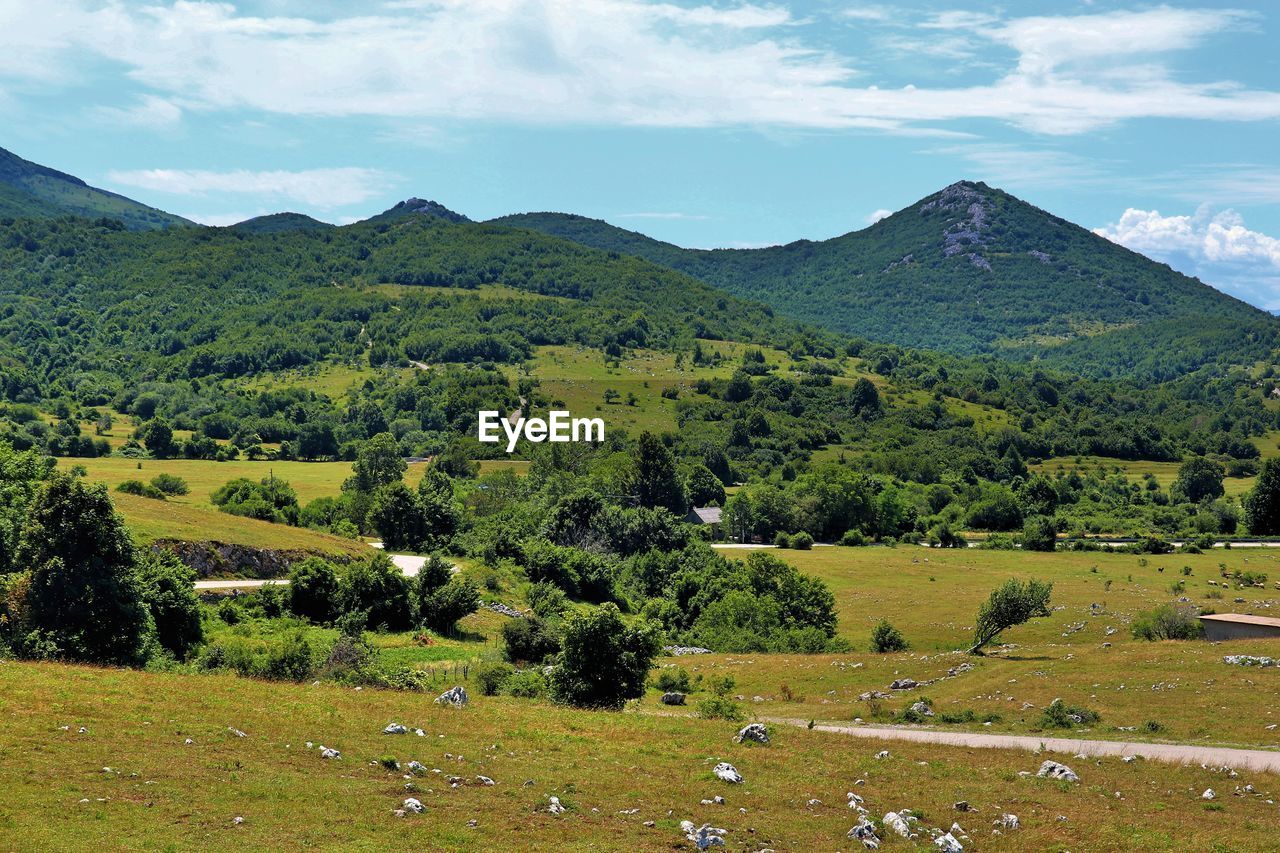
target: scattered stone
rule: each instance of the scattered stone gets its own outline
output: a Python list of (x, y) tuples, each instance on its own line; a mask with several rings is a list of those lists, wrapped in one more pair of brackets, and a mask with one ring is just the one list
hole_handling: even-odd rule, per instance
[(1229, 665), (1244, 666), (1273, 667), (1277, 666), (1277, 661), (1273, 658), (1264, 656), (1246, 655), (1228, 655), (1223, 658), (1224, 663)]
[(550, 796), (547, 811), (552, 814), (561, 814), (565, 812), (566, 808), (561, 803), (558, 797), (554, 796)]
[(491, 778), (483, 775), (478, 775), (476, 778), (478, 782), (482, 785), (487, 786), (493, 786), (497, 783)]
[(874, 756), (877, 760), (882, 760), (886, 759), (890, 757), (890, 752), (887, 750), (882, 750)]
[(478, 819), (471, 819), (466, 824), (467, 828), (474, 828), (478, 827)]
[(700, 827), (695, 827), (691, 821), (686, 820), (681, 822), (680, 827), (689, 841), (694, 843), (695, 847), (700, 850), (705, 850), (711, 847), (721, 847), (725, 846), (724, 836), (727, 830), (713, 827), (708, 824), (704, 824)]
[(903, 838), (910, 838), (911, 832), (910, 827), (905, 818), (897, 812), (891, 811), (885, 814), (881, 822), (884, 827), (892, 830)]
[(963, 853), (963, 846), (955, 837), (952, 833), (949, 832), (934, 839), (934, 843), (937, 848), (944, 853)]
[(1201, 798), (1205, 800), (1212, 800), (1216, 798), (1216, 792), (1212, 788), (1208, 788), (1202, 793)]
[(393, 722), (387, 725), (382, 732), (385, 735), (399, 735), (406, 734), (408, 730), (406, 727), (398, 723)]
[(450, 689), (435, 699), (435, 704), (446, 704), (453, 707), (461, 707), (468, 704), (469, 698), (464, 687), (458, 685)]
[(405, 812), (419, 814), (425, 811), (425, 808), (419, 800), (411, 797), (412, 798), (406, 798), (403, 803), (403, 808)]
[(419, 737), (425, 737), (426, 735), (425, 730), (419, 728), (414, 729), (414, 734)]
[(321, 746), (320, 751), (323, 758), (333, 760), (341, 759), (341, 754), (339, 750), (327, 747)]
[(847, 837), (851, 839), (855, 838), (861, 841), (867, 849), (877, 849), (881, 842), (875, 831), (874, 825), (865, 815), (860, 818), (859, 823), (850, 830)]
[(741, 743), (745, 741), (753, 741), (762, 744), (768, 744), (770, 740), (768, 735), (767, 728), (763, 723), (755, 722), (747, 725), (738, 732), (734, 739), (735, 743)]
[(505, 604), (498, 602), (486, 602), (485, 606), (492, 611), (505, 616), (513, 618), (521, 618), (523, 614), (517, 610)]
[(1129, 755), (1122, 758), (1123, 763), (1132, 763), (1137, 760), (1138, 756), (1133, 755)]
[(663, 651), (669, 655), (676, 656), (711, 654), (714, 653), (709, 649), (699, 647), (683, 646), (672, 645), (674, 646), (664, 646)]
[(893, 698), (892, 694), (874, 690), (860, 694), (859, 699), (861, 701), (881, 700)]
[(683, 693), (671, 691), (673, 692), (667, 692), (662, 695), (660, 700), (663, 705), (682, 706), (686, 704), (686, 695)]
[(242, 731), (233, 727), (228, 727), (228, 731), (238, 738), (244, 738), (248, 736)]
[(1052, 760), (1045, 760), (1036, 775), (1040, 778), (1047, 778), (1057, 780), (1065, 780), (1071, 782), (1080, 782), (1078, 775), (1068, 767)]
[(713, 772), (716, 777), (726, 782), (736, 784), (740, 784), (744, 781), (743, 778), (733, 765), (726, 762), (722, 762), (713, 767)]
[(970, 804), (966, 801), (960, 801), (953, 804), (954, 811), (963, 812), (968, 812), (972, 810)]
[(919, 686), (919, 682), (910, 678), (895, 679), (889, 686), (889, 689), (894, 690), (908, 690), (913, 689)]
[(193, 745), (194, 743), (193, 739), (191, 738), (186, 738), (184, 742), (184, 745)]
[(911, 711), (921, 716), (930, 717), (935, 716), (933, 711), (924, 701), (917, 701), (909, 707)]

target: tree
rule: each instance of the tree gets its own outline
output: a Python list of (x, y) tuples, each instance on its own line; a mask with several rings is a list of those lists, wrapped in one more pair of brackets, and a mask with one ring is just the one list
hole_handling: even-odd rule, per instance
[(427, 525), (421, 501), (403, 482), (397, 481), (380, 486), (373, 494), (368, 514), (368, 522), (381, 537), (385, 548), (396, 550), (416, 550), (422, 547), (427, 537)]
[(383, 627), (392, 631), (407, 630), (411, 624), (411, 608), (407, 580), (385, 553), (350, 566), (341, 578), (339, 586), (339, 601), (342, 612), (346, 614), (366, 613), (365, 626), (372, 629)]
[(865, 419), (878, 415), (882, 410), (883, 404), (875, 384), (865, 377), (860, 377), (854, 384), (849, 395), (849, 405), (852, 412), (855, 416)]
[(1274, 535), (1280, 533), (1280, 459), (1269, 459), (1263, 464), (1255, 486), (1244, 499), (1245, 523), (1251, 534), (1258, 535)]
[(870, 646), (872, 653), (885, 653), (905, 651), (910, 647), (902, 634), (890, 623), (886, 619), (882, 619), (873, 629)]
[(143, 596), (151, 615), (157, 642), (180, 662), (204, 641), (199, 604), (194, 588), (195, 572), (170, 551), (153, 551), (139, 561), (138, 573)]
[(381, 486), (401, 481), (407, 468), (395, 439), (390, 433), (382, 432), (372, 437), (360, 448), (353, 466), (353, 475), (343, 485), (344, 490), (372, 493)]
[(442, 634), (450, 634), (455, 630), (457, 621), (477, 611), (481, 602), (478, 588), (469, 579), (453, 578), (423, 599), (419, 605), (419, 620), (425, 627)]
[(683, 484), (679, 477), (673, 455), (658, 437), (646, 431), (639, 438), (635, 459), (633, 486), (641, 507), (662, 507), (682, 516), (688, 509)]
[(1056, 549), (1056, 529), (1053, 519), (1038, 514), (1027, 519), (1024, 525), (1022, 539), (1023, 548), (1027, 550), (1050, 552)]
[(176, 448), (174, 444), (172, 426), (163, 418), (155, 418), (140, 425), (136, 431), (135, 436), (155, 458), (166, 458), (175, 454)]
[(975, 643), (969, 650), (969, 654), (982, 655), (982, 649), (997, 638), (1004, 630), (1023, 624), (1033, 618), (1050, 616), (1049, 602), (1053, 584), (1032, 579), (1024, 583), (1011, 578), (992, 592), (989, 598), (980, 608), (977, 616), (974, 635)]
[(73, 660), (126, 665), (140, 663), (144, 654), (144, 643), (150, 619), (137, 571), (137, 556), (130, 534), (111, 503), (104, 485), (86, 485), (82, 480), (55, 473), (29, 510), (15, 559), (17, 566), (31, 566), (31, 580), (27, 595), (27, 614), (31, 628), (56, 647), (59, 654)]
[(329, 622), (336, 614), (339, 596), (339, 581), (333, 564), (319, 557), (311, 556), (294, 565), (290, 575), (288, 606), (290, 611), (300, 617), (319, 623)]
[(723, 506), (726, 497), (726, 493), (723, 485), (719, 478), (708, 468), (702, 464), (695, 464), (689, 471), (685, 481), (688, 498), (694, 506), (706, 506), (710, 505)]
[(1216, 461), (1203, 457), (1194, 457), (1184, 462), (1180, 467), (1176, 478), (1170, 488), (1171, 497), (1177, 502), (1199, 503), (1206, 499), (1213, 500), (1224, 496), (1223, 479), (1226, 473), (1224, 467)]
[(574, 706), (618, 710), (627, 700), (643, 696), (647, 675), (660, 649), (660, 638), (655, 626), (646, 622), (627, 627), (617, 607), (610, 602), (590, 611), (571, 618), (565, 628), (562, 650), (549, 678), (552, 694), (556, 701)]

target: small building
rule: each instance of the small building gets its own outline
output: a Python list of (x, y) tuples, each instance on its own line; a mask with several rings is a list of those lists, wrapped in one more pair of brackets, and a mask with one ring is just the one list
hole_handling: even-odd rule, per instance
[(1280, 618), (1266, 617), (1241, 614), (1212, 614), (1199, 616), (1204, 630), (1205, 639), (1212, 641), (1264, 638), (1280, 638)]
[(722, 507), (692, 507), (683, 520), (688, 523), (698, 525), (705, 525), (711, 528), (713, 538), (718, 538), (721, 529), (722, 513)]

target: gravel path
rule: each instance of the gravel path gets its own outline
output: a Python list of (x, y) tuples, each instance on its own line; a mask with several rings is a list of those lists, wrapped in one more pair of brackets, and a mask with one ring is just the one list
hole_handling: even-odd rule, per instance
[[(1204, 765), (1280, 773), (1280, 751), (1201, 746), (1197, 745), (1148, 743), (942, 731), (909, 728), (816, 724), (813, 729), (857, 737), (880, 740), (901, 740), (976, 748), (1043, 750), (1057, 753), (1121, 757), (1131, 755), (1167, 763)], [(806, 727), (809, 722), (792, 719), (764, 719), (771, 723)]]

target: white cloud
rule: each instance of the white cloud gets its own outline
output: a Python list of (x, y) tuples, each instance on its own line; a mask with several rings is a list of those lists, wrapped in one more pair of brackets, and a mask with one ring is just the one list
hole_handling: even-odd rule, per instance
[(153, 95), (144, 95), (137, 103), (128, 107), (97, 107), (92, 110), (93, 115), (106, 122), (130, 125), (156, 130), (172, 127), (181, 122), (183, 112), (179, 106), (166, 99)]
[(329, 209), (366, 200), (383, 192), (393, 176), (379, 170), (355, 167), (344, 167), (289, 171), (257, 171), (239, 170), (224, 172), (201, 170), (159, 169), (110, 172), (107, 176), (109, 183), (174, 195), (192, 196), (212, 193), (249, 194), (263, 199), (272, 198), (293, 201), (323, 209)]
[[(1251, 20), (1238, 11), (1158, 7), (1142, 11), (995, 19), (984, 13), (942, 13), (913, 24), (922, 51), (962, 64), (974, 42), (999, 65), (986, 83), (953, 87), (861, 86), (866, 72), (853, 59), (804, 40), (807, 32), (785, 7), (776, 4), (686, 5), (623, 0), (426, 0), (371, 7), (371, 11), (327, 18), (243, 13), (231, 4), (187, 0), (134, 7), (117, 1), (64, 0), (57, 15), (41, 14), (20, 0), (0, 0), (0, 77), (54, 83), (122, 66), (130, 84), (189, 111), (244, 110), (293, 116), (375, 116), (398, 120), (476, 119), (507, 122), (682, 127), (855, 128), (894, 133), (928, 131), (938, 123), (977, 118), (1000, 120), (1040, 134), (1076, 134), (1128, 119), (1152, 117), (1248, 121), (1280, 118), (1280, 91), (1251, 90), (1230, 80), (1206, 79), (1166, 67), (1162, 60)], [(885, 20), (882, 7), (855, 6), (842, 16), (862, 21)]]
[(1270, 309), (1280, 307), (1280, 239), (1247, 228), (1242, 217), (1233, 210), (1224, 210), (1215, 214), (1208, 205), (1201, 205), (1194, 215), (1164, 216), (1154, 210), (1126, 209), (1117, 222), (1093, 230), (1099, 235), (1170, 265), (1244, 299)]
[(871, 225), (891, 215), (895, 212), (887, 209), (877, 209), (868, 215), (865, 220), (868, 225)]

